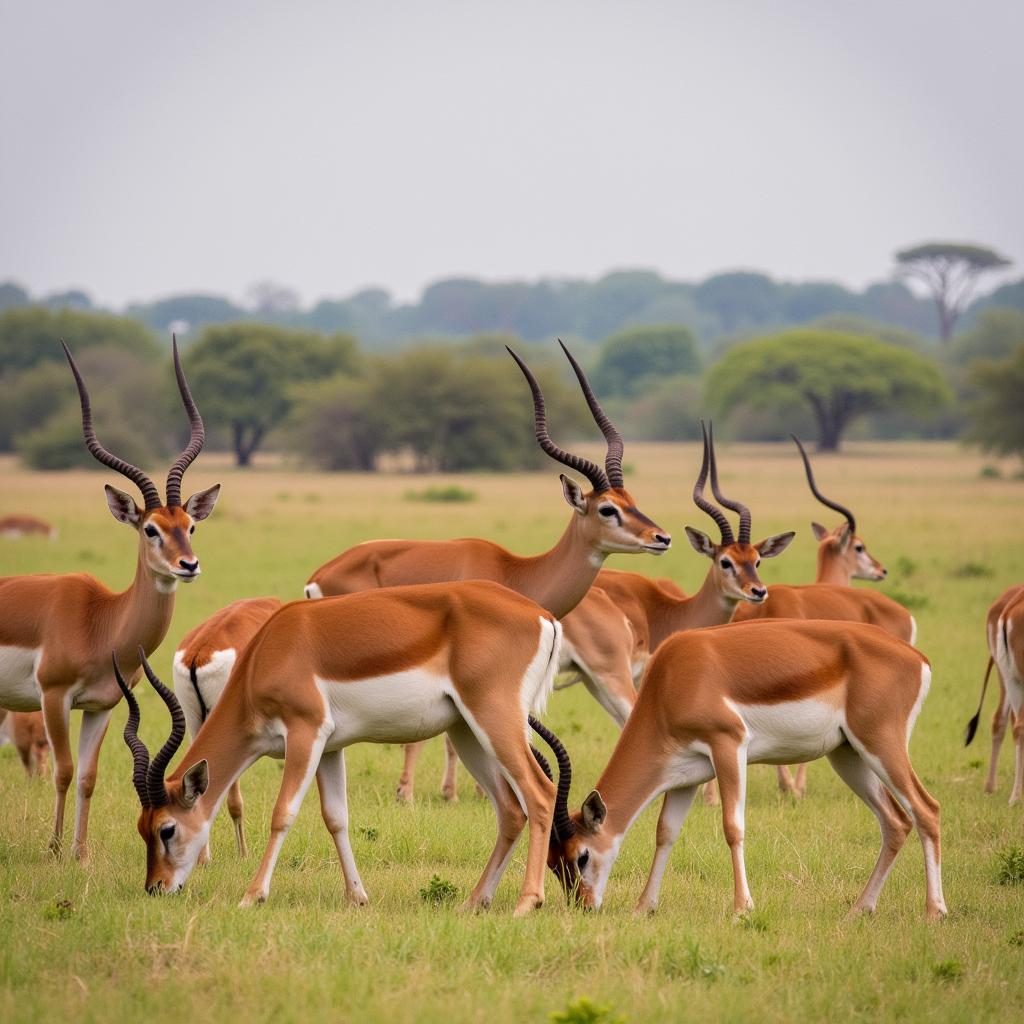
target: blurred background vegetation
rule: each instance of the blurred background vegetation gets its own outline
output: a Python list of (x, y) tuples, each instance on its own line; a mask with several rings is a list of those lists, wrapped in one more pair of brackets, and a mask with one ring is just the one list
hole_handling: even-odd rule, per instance
[(213, 295), (180, 295), (114, 313), (96, 308), (83, 290), (35, 298), (14, 283), (0, 284), (0, 452), (16, 452), (32, 468), (55, 469), (92, 463), (81, 444), (76, 394), (57, 341), (68, 340), (90, 385), (98, 428), (105, 444), (132, 461), (150, 465), (179, 445), (185, 426), (168, 367), (171, 332), (176, 332), (213, 447), (232, 451), (239, 465), (249, 465), (257, 452), (275, 451), (322, 469), (511, 470), (539, 464), (527, 388), (504, 351), (509, 344), (531, 362), (548, 396), (553, 434), (567, 442), (595, 433), (553, 338), (562, 337), (588, 369), (603, 402), (628, 438), (675, 441), (697, 436), (699, 416), (717, 415), (723, 437), (776, 441), (795, 431), (834, 451), (847, 438), (960, 438), (1003, 454), (1024, 453), (1024, 278), (978, 295), (979, 278), (1007, 263), (999, 254), (979, 246), (929, 243), (896, 253), (893, 278), (856, 292), (831, 282), (784, 283), (752, 271), (718, 274), (694, 285), (640, 270), (611, 273), (595, 282), (576, 280), (498, 283), (452, 278), (428, 287), (417, 303), (401, 304), (380, 288), (302, 308), (293, 291), (269, 281), (252, 286), (246, 306)]

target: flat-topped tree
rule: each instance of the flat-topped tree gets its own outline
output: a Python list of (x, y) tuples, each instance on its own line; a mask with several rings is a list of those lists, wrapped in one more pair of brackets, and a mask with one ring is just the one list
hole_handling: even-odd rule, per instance
[(991, 248), (955, 242), (930, 242), (899, 251), (895, 255), (898, 276), (919, 280), (926, 286), (937, 307), (939, 317), (940, 337), (943, 343), (948, 343), (952, 337), (956, 323), (973, 296), (978, 279), (982, 274), (1008, 266), (1013, 262)]

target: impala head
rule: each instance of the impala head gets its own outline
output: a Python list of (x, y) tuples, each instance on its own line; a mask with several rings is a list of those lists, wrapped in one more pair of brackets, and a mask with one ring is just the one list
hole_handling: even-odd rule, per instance
[(595, 790), (588, 795), (580, 811), (570, 815), (567, 810), (563, 812), (563, 825), (557, 835), (553, 832), (548, 854), (548, 865), (559, 880), (569, 902), (588, 910), (600, 908), (608, 878), (618, 853), (618, 841), (604, 831), (607, 810), (599, 793)]
[(830, 531), (818, 522), (811, 522), (812, 531), (819, 544), (819, 556), (841, 566), (843, 574), (849, 578), (879, 581), (887, 578), (887, 569), (870, 555), (863, 541), (856, 533), (856, 524), (854, 515), (848, 508), (824, 496), (817, 487), (808, 455), (799, 438), (790, 434), (800, 452), (811, 492), (823, 505), (843, 515), (847, 521)]
[[(768, 589), (759, 576), (758, 571), (762, 558), (774, 557), (783, 552), (795, 536), (792, 531), (769, 537), (755, 544), (750, 543), (751, 517), (749, 509), (741, 503), (724, 497), (719, 488), (712, 430), (706, 429), (702, 421), (704, 445), (702, 466), (693, 491), (693, 499), (697, 507), (714, 519), (720, 530), (720, 543), (716, 544), (707, 534), (688, 526), (685, 531), (694, 549), (712, 560), (719, 591), (728, 600), (762, 603), (768, 599)], [(712, 494), (721, 505), (738, 513), (740, 518), (738, 538), (734, 536), (731, 525), (723, 512), (704, 497), (704, 489), (710, 468)]]
[(83, 379), (67, 345), (62, 343), (77, 385), (81, 405), (83, 432), (88, 450), (100, 462), (137, 483), (145, 504), (141, 510), (131, 495), (105, 484), (108, 507), (115, 519), (136, 529), (139, 535), (140, 556), (154, 576), (161, 590), (172, 591), (179, 581), (190, 582), (200, 574), (199, 560), (193, 552), (191, 539), (196, 523), (206, 519), (213, 511), (219, 492), (219, 484), (195, 494), (182, 503), (181, 483), (184, 472), (203, 448), (205, 435), (202, 419), (190, 392), (181, 364), (175, 337), (172, 344), (175, 371), (180, 394), (191, 423), (191, 439), (171, 468), (166, 483), (166, 504), (162, 503), (157, 487), (142, 470), (112, 455), (98, 441), (92, 423), (90, 399)]
[(563, 450), (552, 441), (547, 430), (545, 401), (538, 382), (525, 362), (509, 347), (509, 352), (522, 371), (531, 389), (535, 412), (535, 433), (539, 446), (552, 458), (586, 477), (592, 489), (588, 492), (576, 481), (560, 474), (565, 499), (582, 520), (582, 526), (591, 545), (603, 554), (648, 552), (660, 555), (669, 549), (672, 537), (638, 509), (633, 498), (625, 488), (622, 469), (623, 439), (602, 409), (583, 370), (564, 344), (558, 340), (574, 371), (594, 419), (606, 439), (607, 449), (604, 469), (591, 461)]
[(185, 716), (175, 696), (154, 674), (140, 646), (139, 655), (145, 675), (169, 708), (173, 720), (169, 738), (151, 762), (147, 749), (138, 736), (140, 715), (138, 703), (122, 676), (115, 653), (113, 657), (115, 676), (128, 704), (129, 713), (124, 732), (125, 741), (133, 755), (133, 782), (142, 806), (137, 828), (147, 848), (146, 891), (152, 895), (181, 891), (208, 839), (211, 818), (201, 812), (198, 802), (209, 784), (207, 761), (203, 760), (192, 766), (178, 780), (164, 781), (166, 768), (183, 741), (185, 734)]

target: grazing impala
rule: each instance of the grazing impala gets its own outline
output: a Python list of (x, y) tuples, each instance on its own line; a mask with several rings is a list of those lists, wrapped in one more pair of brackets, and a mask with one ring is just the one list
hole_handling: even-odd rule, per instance
[(717, 775), (721, 791), (724, 832), (731, 853), (734, 877), (734, 910), (740, 914), (753, 907), (744, 867), (745, 791), (747, 763), (774, 763), (827, 756), (840, 777), (870, 807), (881, 825), (882, 847), (873, 871), (853, 910), (873, 912), (887, 875), (913, 824), (924, 846), (927, 918), (946, 915), (941, 882), (939, 807), (914, 773), (907, 751), (908, 740), (930, 683), (930, 663), (917, 650), (873, 626), (858, 623), (768, 620), (680, 633), (665, 641), (652, 658), (636, 703), (603, 773), (579, 812), (569, 817), (563, 801), (556, 805), (554, 821), (562, 823), (549, 855), (549, 863), (567, 892), (588, 907), (598, 908), (625, 833), (642, 810), (659, 795), (666, 794), (658, 821), (656, 853), (637, 912), (653, 912), (673, 845), (693, 801), (697, 786)]
[(6, 537), (15, 538), (34, 535), (47, 537), (52, 540), (57, 539), (58, 533), (57, 529), (45, 521), (34, 516), (26, 515), (10, 515), (0, 519), (0, 537)]
[(53, 751), (56, 802), (50, 850), (56, 854), (61, 849), (66, 795), (74, 775), (69, 727), (72, 708), (84, 712), (79, 741), (79, 771), (73, 856), (86, 859), (88, 813), (96, 777), (99, 752), (111, 711), (121, 696), (110, 667), (110, 650), (117, 650), (130, 678), (139, 672), (138, 646), (151, 653), (161, 643), (170, 623), (177, 583), (193, 581), (201, 570), (190, 543), (194, 524), (211, 514), (220, 485), (181, 500), (181, 476), (203, 447), (203, 424), (188, 387), (174, 343), (174, 364), (180, 393), (191, 423), (191, 440), (168, 473), (165, 505), (155, 485), (144, 472), (106, 451), (95, 437), (87, 388), (66, 345), (65, 352), (78, 388), (86, 446), (97, 460), (138, 484), (145, 501), (141, 511), (131, 496), (106, 484), (107, 503), (113, 516), (138, 532), (138, 553), (135, 580), (127, 590), (115, 594), (90, 574), (32, 575), (0, 579), (0, 707), (21, 711), (42, 710), (48, 738)]
[(1024, 799), (1024, 585), (1017, 585), (1008, 589), (989, 609), (986, 628), (990, 657), (983, 684), (978, 710), (968, 725), (966, 743), (970, 744), (976, 732), (989, 678), (993, 664), (997, 666), (1000, 682), (999, 702), (992, 720), (992, 747), (985, 791), (992, 794), (997, 788), (997, 767), (998, 757), (1009, 719), (1015, 743), (1015, 768), (1014, 781), (1009, 800), (1011, 806)]
[[(531, 557), (516, 556), (495, 543), (478, 538), (441, 541), (370, 541), (351, 548), (316, 571), (305, 586), (306, 597), (338, 596), (375, 588), (422, 583), (477, 579), (494, 580), (532, 599), (558, 619), (568, 614), (588, 592), (609, 553), (662, 553), (668, 550), (672, 538), (641, 512), (625, 488), (622, 468), (623, 440), (602, 409), (584, 373), (567, 348), (562, 344), (594, 419), (608, 442), (604, 467), (558, 448), (548, 435), (544, 397), (528, 365), (509, 349), (530, 387), (534, 404), (537, 443), (550, 457), (585, 476), (593, 487), (589, 493), (565, 475), (560, 476), (565, 498), (574, 512), (557, 546), (543, 554)], [(397, 793), (400, 800), (412, 799), (414, 767), (422, 747), (409, 747)], [(452, 753), (443, 791), (447, 798), (455, 797)]]
[(184, 717), (174, 695), (146, 672), (170, 709), (174, 723), (171, 736), (152, 763), (137, 735), (139, 708), (127, 686), (121, 685), (131, 709), (125, 737), (134, 754), (134, 782), (143, 808), (137, 827), (148, 848), (146, 888), (150, 893), (180, 891), (206, 845), (212, 820), (229, 787), (260, 756), (284, 757), (284, 769), (265, 854), (241, 904), (265, 902), (281, 846), (315, 774), (324, 821), (335, 842), (350, 901), (367, 902), (349, 842), (344, 748), (355, 742), (411, 742), (447, 731), (466, 765), (491, 798), (499, 823), (495, 848), (467, 904), (487, 908), (525, 822), (529, 824), (526, 876), (515, 911), (518, 917), (543, 903), (543, 882), (555, 789), (533, 756), (527, 739), (529, 715), (540, 712), (552, 686), (557, 667), (561, 628), (556, 619), (533, 602), (491, 581), (467, 581), (370, 591), (327, 600), (291, 602), (272, 615), (240, 657), (218, 701), (175, 772), (165, 782), (164, 771), (184, 737)]
[[(182, 707), (189, 735), (194, 739), (223, 690), (238, 657), (270, 616), (282, 606), (283, 602), (272, 596), (237, 601), (219, 611), (187, 634), (180, 643), (173, 660), (174, 691)], [(237, 780), (230, 788), (227, 797), (227, 806), (234, 825), (239, 855), (245, 856), (247, 852), (243, 828), (243, 800)], [(211, 856), (208, 844), (200, 857), (200, 863), (206, 863)]]
[(16, 751), (27, 774), (30, 778), (34, 776), (48, 777), (50, 765), (49, 747), (41, 712), (9, 712), (0, 710), (0, 733), (5, 732)]

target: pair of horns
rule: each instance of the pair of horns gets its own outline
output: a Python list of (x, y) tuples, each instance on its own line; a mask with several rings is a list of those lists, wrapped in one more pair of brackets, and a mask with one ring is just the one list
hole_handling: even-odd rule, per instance
[(148, 750), (138, 736), (140, 717), (139, 705), (123, 678), (115, 651), (112, 656), (115, 677), (129, 707), (129, 715), (124, 731), (124, 739), (133, 755), (133, 783), (144, 809), (164, 807), (169, 803), (164, 777), (168, 765), (183, 741), (186, 729), (183, 711), (173, 692), (163, 684), (153, 671), (147, 660), (144, 649), (140, 646), (138, 650), (139, 659), (146, 676), (169, 709), (172, 720), (172, 728), (168, 738), (151, 762)]
[[(576, 829), (568, 811), (568, 799), (572, 778), (572, 767), (568, 753), (557, 736), (531, 714), (528, 718), (531, 728), (544, 739), (555, 755), (558, 766), (558, 779), (552, 825), (552, 838), (560, 844), (575, 835)], [(531, 750), (535, 758), (549, 780), (554, 781), (550, 766), (537, 749), (531, 746)]]
[[(132, 480), (142, 493), (147, 511), (161, 507), (159, 491), (147, 474), (137, 467), (113, 455), (100, 444), (93, 427), (89, 395), (78, 367), (66, 343), (62, 339), (61, 343), (75, 379), (80, 398), (83, 432), (87, 448), (99, 462)], [(181, 363), (175, 336), (172, 335), (173, 360), (179, 391), (191, 424), (191, 434), (189, 442), (169, 471), (166, 484), (167, 507), (181, 506), (181, 483), (184, 472), (202, 450), (205, 438), (203, 422), (192, 396)]]
[(585, 476), (597, 493), (624, 486), (622, 469), (623, 439), (601, 407), (582, 368), (562, 341), (557, 339), (574, 371), (593, 417), (606, 439), (607, 449), (604, 470), (592, 461), (570, 453), (557, 446), (548, 435), (545, 400), (537, 380), (527, 365), (510, 347), (506, 346), (507, 350), (516, 362), (527, 380), (533, 396), (535, 415), (535, 435), (540, 446), (550, 457)]
[(749, 544), (751, 535), (751, 514), (749, 508), (740, 502), (726, 498), (721, 492), (719, 486), (713, 436), (713, 424), (706, 425), (702, 419), (701, 423), (703, 438), (703, 457), (701, 469), (693, 490), (693, 499), (697, 507), (714, 519), (720, 530), (722, 544), (727, 545), (735, 542), (731, 525), (723, 512), (704, 497), (705, 484), (710, 470), (711, 486), (714, 497), (721, 505), (737, 513), (740, 517), (738, 543)]
[(856, 523), (853, 513), (846, 507), (824, 496), (817, 487), (808, 455), (801, 441), (794, 433), (791, 437), (799, 449), (804, 465), (809, 488), (818, 501), (827, 507), (843, 515), (849, 524), (851, 533), (856, 533)]

